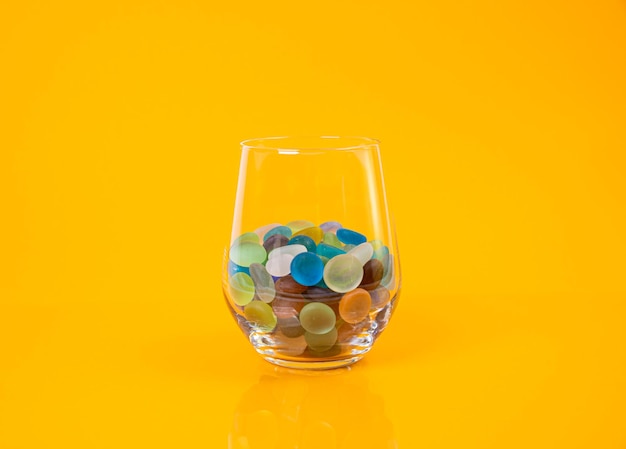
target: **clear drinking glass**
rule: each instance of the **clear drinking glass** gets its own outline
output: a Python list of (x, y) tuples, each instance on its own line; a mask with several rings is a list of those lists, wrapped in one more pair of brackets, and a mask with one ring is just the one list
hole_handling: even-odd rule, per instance
[(258, 353), (271, 363), (294, 368), (323, 369), (344, 366), (360, 360), (385, 328), (397, 303), (400, 287), (400, 268), (395, 233), (389, 217), (378, 140), (358, 137), (275, 137), (247, 140), (241, 143), (242, 151), (231, 239), (225, 251), (222, 285), (229, 310)]

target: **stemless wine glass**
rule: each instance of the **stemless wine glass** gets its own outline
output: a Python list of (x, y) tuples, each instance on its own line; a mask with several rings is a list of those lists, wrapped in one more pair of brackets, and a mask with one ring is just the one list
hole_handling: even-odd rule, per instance
[(242, 149), (238, 184), (230, 244), (225, 251), (223, 275), (223, 291), (231, 313), (258, 353), (271, 363), (292, 368), (323, 369), (345, 366), (360, 360), (386, 326), (397, 302), (401, 284), (397, 244), (388, 211), (378, 141), (369, 137), (275, 137), (247, 140), (241, 143)]

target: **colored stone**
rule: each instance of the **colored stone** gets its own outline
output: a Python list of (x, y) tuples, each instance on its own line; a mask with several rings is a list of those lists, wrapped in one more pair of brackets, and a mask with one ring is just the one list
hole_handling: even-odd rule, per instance
[(335, 247), (324, 243), (319, 243), (321, 244), (317, 245), (316, 252), (319, 256), (328, 257), (326, 258), (331, 259), (334, 257), (343, 254), (347, 253), (341, 249)]
[(289, 227), (285, 226), (277, 226), (277, 227), (271, 229), (271, 230), (267, 231), (264, 237), (264, 241), (268, 241), (266, 240), (273, 235), (280, 234), (285, 236), (289, 239), (291, 237), (293, 233), (291, 229)]
[(387, 254), (383, 259), (382, 263), (384, 267), (384, 274), (380, 284), (385, 287), (389, 290), (393, 290), (395, 282), (394, 269), (394, 262), (392, 254)]
[(294, 338), (303, 335), (305, 331), (301, 325), (299, 320), (297, 316), (294, 315), (286, 317), (277, 317), (277, 324), (279, 330), (286, 336), (290, 338)]
[[(273, 276), (280, 277), (290, 274), (291, 268), (291, 263), (294, 257), (290, 254), (282, 254), (268, 260), (265, 266), (269, 274)], [(276, 251), (282, 248), (278, 248)]]
[(347, 253), (348, 252), (356, 247), (356, 245), (352, 244), (345, 244), (347, 245), (343, 245), (342, 249)]
[(384, 287), (380, 286), (375, 289), (370, 291), (369, 293), (372, 299), (371, 310), (375, 310), (380, 309), (387, 305), (390, 300), (390, 293), (388, 289)]
[(308, 236), (304, 235), (296, 235), (288, 241), (289, 245), (299, 244), (306, 247), (307, 251), (312, 252), (316, 252), (316, 244), (312, 238)]
[(342, 254), (331, 259), (324, 268), (323, 278), (327, 286), (332, 290), (339, 293), (344, 293), (354, 289), (360, 284), (363, 277), (363, 267), (359, 260), (353, 256), (348, 254)]
[(273, 223), (258, 228), (254, 230), (254, 233), (258, 235), (259, 239), (259, 241), (264, 241), (264, 238), (267, 232), (277, 227), (281, 226), (281, 224), (279, 223)]
[(257, 263), (250, 264), (250, 275), (254, 283), (256, 294), (261, 301), (269, 303), (274, 299), (276, 292), (272, 276), (268, 273), (264, 265)]
[(288, 318), (292, 316), (297, 316), (305, 305), (309, 302), (300, 294), (292, 294), (277, 292), (275, 299), (271, 304), (276, 315), (281, 318)]
[(371, 306), (371, 299), (370, 295), (366, 290), (359, 288), (344, 294), (339, 304), (339, 313), (341, 317), (345, 322), (353, 324), (363, 321), (369, 314)]
[(364, 265), (363, 269), (364, 275), (359, 287), (368, 290), (372, 290), (376, 289), (379, 285), (383, 277), (384, 273), (384, 268), (382, 262), (377, 259), (371, 259)]
[(304, 337), (310, 349), (317, 352), (323, 352), (328, 350), (332, 348), (336, 342), (338, 333), (337, 329), (333, 328), (327, 332), (322, 334), (318, 334), (309, 332), (305, 332)]
[(383, 246), (374, 250), (374, 255), (373, 257), (377, 259), (382, 261), (385, 256), (389, 254), (389, 249), (388, 247), (383, 245)]
[(236, 264), (231, 260), (230, 261), (229, 259), (227, 268), (228, 270), (228, 274), (231, 276), (238, 272), (242, 272), (248, 274), (249, 274), (249, 268), (247, 267), (242, 267)]
[(371, 244), (367, 242), (358, 245), (347, 253), (350, 254), (357, 258), (363, 265), (373, 257), (374, 250)]
[(231, 246), (231, 247), (242, 243), (247, 242), (259, 244), (260, 240), (257, 234), (253, 232), (248, 232), (241, 235), (234, 240)]
[(383, 247), (384, 245), (385, 244), (381, 241), (383, 240), (376, 239), (371, 241), (370, 242), (374, 250), (375, 251)]
[(302, 326), (308, 333), (317, 334), (325, 334), (335, 328), (336, 318), (335, 314), (329, 306), (318, 302), (305, 304), (299, 315), (300, 322)]
[(325, 233), (329, 232), (335, 234), (338, 229), (343, 227), (342, 226), (339, 222), (333, 221), (328, 221), (324, 223), (323, 223), (319, 226)]
[(367, 320), (359, 323), (354, 324), (346, 322), (342, 322), (342, 324), (337, 328), (338, 334), (337, 341), (343, 344), (347, 344), (354, 343), (350, 341), (353, 337), (358, 337), (361, 332), (365, 331), (368, 323)]
[(240, 243), (239, 243), (232, 246), (230, 252), (230, 259), (236, 264), (243, 267), (248, 267), (253, 263), (261, 263), (265, 262), (267, 255), (265, 248), (261, 244), (245, 241)]
[(343, 245), (336, 235), (330, 232), (326, 232), (322, 241), (325, 244), (333, 246), (337, 248), (341, 248), (344, 246)]
[(262, 301), (252, 301), (244, 307), (244, 315), (246, 320), (261, 330), (269, 332), (275, 328), (277, 323), (277, 318), (270, 305)]
[(268, 254), (275, 249), (287, 245), (289, 241), (289, 238), (281, 234), (274, 234), (267, 239), (263, 244), (263, 245), (266, 250)]
[(322, 241), (324, 236), (324, 232), (319, 227), (313, 226), (314, 227), (309, 227), (301, 230), (295, 233), (294, 232), (294, 236), (305, 236), (309, 237), (317, 244)]
[(251, 302), (255, 294), (254, 284), (251, 277), (247, 274), (239, 271), (229, 278), (229, 292), (231, 298), (236, 305), (244, 306)]
[(296, 220), (288, 223), (285, 225), (291, 229), (293, 234), (295, 234), (301, 230), (307, 228), (315, 226), (315, 224), (309, 221), (305, 220)]
[(268, 256), (268, 261), (276, 257), (288, 254), (294, 257), (303, 252), (307, 252), (307, 248), (303, 245), (297, 244), (288, 245), (277, 248), (271, 251)]
[(292, 275), (288, 275), (278, 279), (275, 284), (275, 288), (282, 293), (298, 294), (302, 294), (307, 290), (307, 286), (305, 286), (295, 281)]
[(338, 308), (342, 295), (333, 291), (328, 289), (327, 287), (314, 286), (308, 288), (303, 294), (304, 298), (311, 302), (320, 302), (325, 304), (332, 308), (336, 315), (340, 314), (339, 313)]
[(337, 229), (337, 236), (339, 240), (345, 244), (351, 244), (358, 245), (367, 241), (367, 238), (362, 234), (345, 228)]
[(295, 256), (291, 264), (291, 273), (295, 281), (306, 286), (313, 286), (322, 280), (324, 269), (324, 265), (321, 259), (315, 254), (308, 252), (304, 252)]
[(300, 355), (306, 350), (307, 344), (304, 334), (294, 338), (292, 338), (287, 336), (280, 331), (276, 331), (274, 338), (275, 344), (275, 349), (277, 353), (284, 356), (295, 357)]

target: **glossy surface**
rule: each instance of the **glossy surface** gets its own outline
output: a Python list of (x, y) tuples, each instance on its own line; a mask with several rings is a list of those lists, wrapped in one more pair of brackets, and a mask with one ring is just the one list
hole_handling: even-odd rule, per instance
[[(282, 447), (360, 449), (623, 449), (626, 445), (626, 288), (624, 278), (626, 184), (624, 179), (626, 18), (622, 1), (445, 2), (361, 1), (302, 3), (101, 0), (89, 1), (3, 1), (0, 22), (0, 435), (1, 449), (273, 449)], [(349, 370), (306, 376), (275, 368), (260, 359), (231, 318), (219, 288), (224, 240), (229, 238), (237, 155), (232, 142), (269, 132), (367, 134), (382, 138), (387, 186), (397, 225), (404, 280), (401, 305), (373, 350)], [(283, 187), (277, 182), (276, 195), (257, 199), (269, 208), (279, 201)]]

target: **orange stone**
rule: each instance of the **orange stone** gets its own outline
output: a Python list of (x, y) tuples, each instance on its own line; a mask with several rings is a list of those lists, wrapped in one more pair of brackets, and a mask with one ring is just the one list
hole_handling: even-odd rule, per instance
[(361, 288), (357, 288), (344, 294), (339, 304), (339, 313), (342, 319), (348, 323), (354, 324), (360, 322), (368, 316), (371, 305), (371, 297), (368, 291)]

